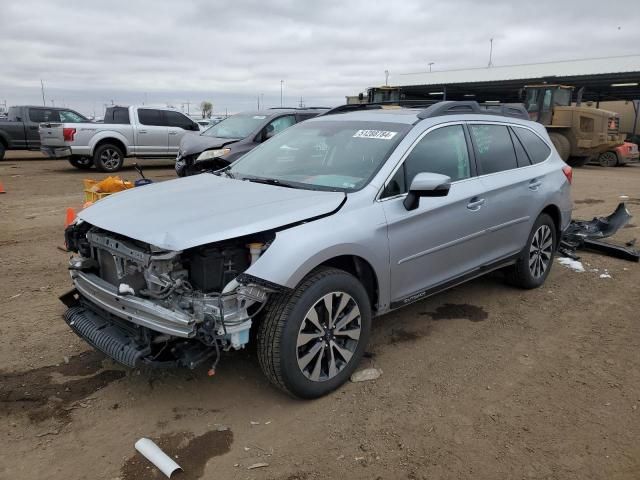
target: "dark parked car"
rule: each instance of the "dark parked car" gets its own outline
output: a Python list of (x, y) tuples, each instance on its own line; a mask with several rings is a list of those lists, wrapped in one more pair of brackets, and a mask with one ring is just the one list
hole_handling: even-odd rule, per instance
[(37, 150), (40, 148), (39, 124), (45, 122), (60, 122), (71, 123), (90, 122), (87, 118), (80, 114), (72, 110), (64, 108), (29, 106), (15, 106), (9, 108), (8, 114), (7, 118), (0, 119), (0, 160), (2, 160), (6, 150), (16, 150), (20, 149)]
[(230, 164), (252, 149), (281, 131), (295, 124), (328, 111), (328, 108), (276, 108), (262, 111), (244, 112), (229, 117), (199, 134), (182, 137), (176, 161), (176, 173), (181, 177), (200, 173), (205, 170), (222, 168)]

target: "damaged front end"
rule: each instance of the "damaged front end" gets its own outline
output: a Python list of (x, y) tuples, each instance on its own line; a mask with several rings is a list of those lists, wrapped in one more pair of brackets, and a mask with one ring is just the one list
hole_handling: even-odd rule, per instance
[(242, 349), (248, 342), (252, 320), (263, 308), (270, 294), (280, 288), (242, 274), (268, 247), (274, 236), (268, 233), (258, 234), (181, 251), (168, 251), (102, 230), (80, 220), (66, 229), (65, 238), (67, 249), (77, 254), (70, 259), (69, 268), (75, 289), (60, 298), (69, 308), (64, 316), (67, 323), (82, 338), (120, 363), (133, 367), (142, 363), (159, 366), (181, 365), (191, 368), (214, 356), (216, 364), (221, 350)]

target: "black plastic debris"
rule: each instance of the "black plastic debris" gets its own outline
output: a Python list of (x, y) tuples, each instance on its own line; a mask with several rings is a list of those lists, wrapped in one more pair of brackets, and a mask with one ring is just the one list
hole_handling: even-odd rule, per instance
[(609, 243), (602, 240), (613, 235), (630, 220), (631, 216), (624, 203), (620, 203), (612, 214), (606, 217), (595, 217), (592, 221), (572, 220), (562, 237), (558, 251), (563, 255), (576, 260), (580, 258), (575, 254), (576, 250), (584, 249), (594, 251), (630, 261), (640, 262), (640, 252), (634, 248), (635, 240), (623, 245)]

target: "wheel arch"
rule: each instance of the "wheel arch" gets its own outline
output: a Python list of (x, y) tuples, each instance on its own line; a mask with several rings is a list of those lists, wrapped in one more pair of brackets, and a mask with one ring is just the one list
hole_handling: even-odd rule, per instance
[(5, 134), (5, 132), (0, 131), (0, 143), (5, 149), (9, 149), (10, 141), (9, 137)]
[(371, 307), (374, 312), (377, 310), (379, 295), (379, 282), (375, 271), (372, 265), (365, 259), (357, 255), (340, 255), (328, 259), (313, 268), (311, 271), (324, 266), (336, 268), (348, 272), (359, 280), (367, 292), (370, 300)]
[(557, 244), (559, 244), (559, 240), (562, 233), (562, 219), (561, 212), (558, 206), (554, 204), (550, 204), (545, 207), (540, 214), (545, 214), (549, 215), (552, 219), (554, 223), (556, 229), (556, 233), (558, 237)]
[(91, 141), (95, 142), (91, 145), (90, 152), (91, 157), (95, 154), (96, 149), (103, 145), (108, 144), (112, 144), (120, 148), (125, 156), (129, 155), (129, 150), (126, 143), (126, 139), (120, 137), (122, 136), (115, 134), (111, 134), (106, 136), (102, 136), (97, 139)]

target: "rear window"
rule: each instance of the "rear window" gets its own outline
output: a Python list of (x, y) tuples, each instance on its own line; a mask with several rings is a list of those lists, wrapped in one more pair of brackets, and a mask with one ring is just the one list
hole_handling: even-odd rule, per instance
[(477, 163), (480, 175), (488, 174), (517, 168), (518, 165), (514, 148), (507, 126), (497, 125), (470, 124), (469, 127), (471, 134)]
[(105, 124), (130, 124), (129, 109), (127, 108), (108, 108), (105, 114), (104, 121)]
[(60, 122), (60, 116), (58, 111), (56, 110), (41, 108), (30, 108), (29, 111), (29, 117), (32, 122), (42, 123), (43, 122)]
[(153, 109), (139, 109), (138, 114), (139, 122), (144, 125), (157, 126), (165, 126), (162, 111)]
[(533, 164), (542, 162), (548, 158), (551, 152), (550, 148), (543, 140), (530, 130), (519, 127), (513, 127), (513, 129), (525, 148)]

